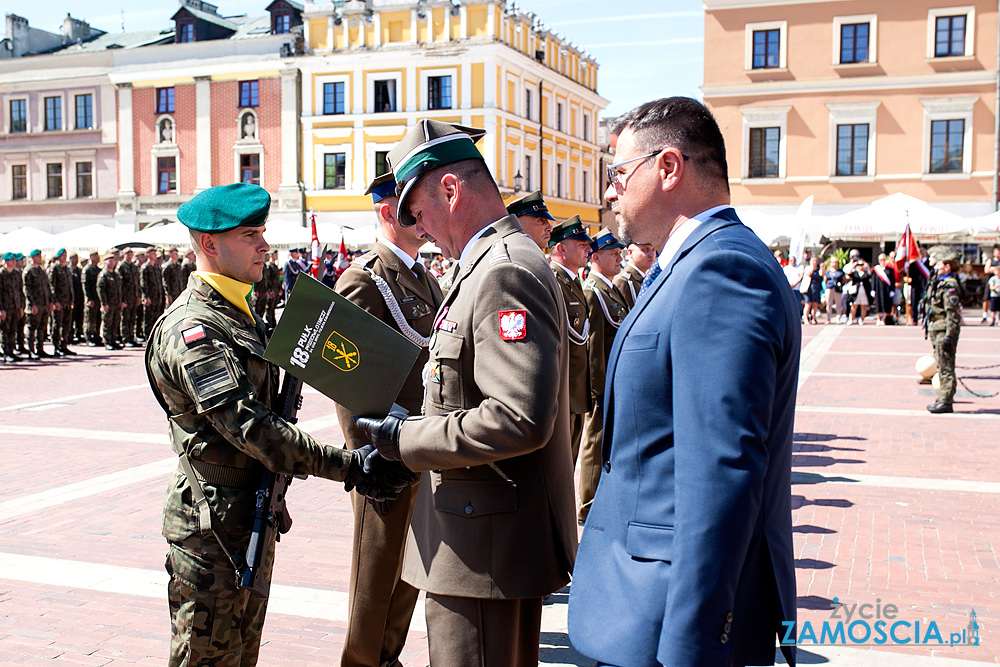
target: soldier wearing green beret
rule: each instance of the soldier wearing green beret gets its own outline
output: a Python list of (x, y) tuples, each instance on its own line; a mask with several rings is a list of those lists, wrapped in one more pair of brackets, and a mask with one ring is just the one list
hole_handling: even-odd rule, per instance
[(24, 313), (20, 301), (19, 284), (15, 276), (19, 276), (15, 266), (16, 262), (14, 253), (8, 252), (2, 256), (3, 266), (0, 270), (0, 344), (2, 344), (3, 359), (5, 363), (13, 363), (21, 360), (16, 354), (17, 330), (17, 324)]
[[(242, 183), (205, 189), (178, 209), (178, 219), (189, 228), (199, 268), (190, 278), (187, 287), (153, 326), (146, 347), (146, 368), (152, 391), (170, 420), (170, 441), (180, 463), (169, 484), (164, 505), (162, 531), (170, 546), (166, 562), (171, 623), (170, 666), (208, 665), (251, 667), (256, 664), (268, 599), (236, 583), (253, 525), (253, 507), (264, 469), (280, 474), (313, 475), (345, 482), (345, 486), (382, 499), (392, 499), (414, 477), (399, 466), (362, 471), (363, 460), (372, 447), (351, 451), (320, 443), (271, 410), (278, 393), (278, 369), (262, 358), (268, 339), (265, 324), (254, 315), (247, 300), (253, 283), (260, 279), (268, 246), (263, 236), (271, 196), (261, 187)], [(265, 547), (262, 573), (269, 584), (274, 554), (273, 541)]]
[(54, 349), (54, 356), (72, 356), (76, 353), (69, 349), (68, 344), (72, 338), (73, 313), (74, 301), (72, 272), (67, 263), (66, 249), (59, 249), (56, 254), (53, 262), (49, 268), (48, 277), (53, 299), (53, 309), (51, 321), (51, 339)]
[(25, 256), (20, 253), (14, 253), (15, 262), (14, 281), (21, 315), (20, 316), (15, 326), (16, 348), (20, 354), (28, 354), (28, 350), (25, 344), (25, 330), (28, 316), (27, 303), (24, 291), (24, 287), (23, 274), (25, 266)]
[(956, 389), (955, 362), (956, 349), (961, 327), (961, 304), (962, 288), (955, 274), (958, 268), (958, 256), (955, 251), (944, 246), (937, 246), (931, 249), (930, 254), (934, 263), (935, 275), (925, 295), (925, 330), (933, 345), (940, 383), (940, 396), (935, 402), (927, 407), (929, 412), (936, 414), (953, 412), (953, 400)]
[(50, 314), (54, 307), (52, 295), (40, 250), (36, 249), (29, 253), (31, 264), (24, 272), (24, 291), (27, 301), (27, 341), (29, 358), (34, 360), (46, 358), (52, 356), (44, 351), (43, 344)]

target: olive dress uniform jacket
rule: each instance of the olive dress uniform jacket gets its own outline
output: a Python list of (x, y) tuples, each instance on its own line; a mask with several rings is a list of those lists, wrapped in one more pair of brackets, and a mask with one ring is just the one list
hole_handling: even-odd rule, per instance
[(587, 349), (587, 338), (591, 324), (588, 319), (586, 300), (580, 280), (570, 277), (565, 268), (553, 261), (549, 265), (561, 288), (567, 312), (567, 339), (569, 343), (569, 373), (570, 413), (583, 414), (589, 412), (591, 406), (590, 395), (589, 364)]
[(613, 284), (621, 293), (629, 310), (633, 308), (639, 291), (645, 276), (632, 264), (628, 262), (620, 273), (613, 279)]
[(410, 470), (423, 471), (404, 560), (403, 579), (416, 587), (438, 595), (494, 599), (541, 597), (567, 584), (577, 546), (573, 474), (569, 438), (568, 343), (566, 339), (566, 313), (560, 289), (542, 253), (521, 228), (515, 216), (507, 216), (492, 224), (472, 245), (437, 316), (425, 373), (424, 416), (405, 420), (400, 428), (399, 455)]
[(588, 309), (591, 327), (588, 339), (591, 387), (591, 395), (596, 400), (601, 398), (604, 392), (607, 362), (610, 355), (612, 344), (619, 327), (629, 311), (625, 298), (613, 284), (609, 284), (596, 275), (591, 275), (583, 286)]

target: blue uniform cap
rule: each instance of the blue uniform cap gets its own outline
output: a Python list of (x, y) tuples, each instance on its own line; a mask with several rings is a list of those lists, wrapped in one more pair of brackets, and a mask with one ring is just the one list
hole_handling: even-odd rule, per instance
[(393, 173), (389, 172), (375, 178), (371, 183), (365, 193), (371, 195), (374, 204), (390, 196), (396, 196), (396, 182)]
[(615, 236), (609, 228), (605, 227), (600, 230), (595, 236), (591, 246), (594, 252), (610, 248), (618, 248), (620, 249), (625, 247)]

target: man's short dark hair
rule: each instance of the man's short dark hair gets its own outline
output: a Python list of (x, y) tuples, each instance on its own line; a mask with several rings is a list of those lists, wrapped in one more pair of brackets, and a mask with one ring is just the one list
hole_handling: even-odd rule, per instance
[(612, 126), (612, 134), (620, 134), (626, 129), (631, 129), (634, 134), (638, 150), (644, 154), (669, 147), (677, 148), (696, 165), (704, 187), (713, 189), (722, 186), (729, 192), (728, 170), (724, 140), (720, 129), (713, 115), (702, 103), (688, 97), (671, 97), (648, 102), (633, 109), (617, 119)]

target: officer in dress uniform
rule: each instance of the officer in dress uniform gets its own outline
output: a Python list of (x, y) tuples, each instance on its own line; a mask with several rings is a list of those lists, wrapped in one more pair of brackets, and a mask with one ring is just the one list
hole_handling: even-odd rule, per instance
[(585, 523), (600, 478), (602, 465), (603, 417), (603, 400), (607, 363), (614, 338), (619, 326), (629, 311), (624, 295), (614, 286), (613, 280), (620, 270), (622, 244), (606, 226), (595, 236), (590, 257), (591, 271), (584, 285), (584, 290), (591, 327), (588, 339), (588, 350), (590, 369), (590, 388), (593, 406), (586, 419), (585, 435), (580, 454), (580, 478), (578, 522)]
[[(278, 368), (262, 359), (267, 340), (266, 326), (253, 314), (246, 299), (255, 281), (259, 280), (268, 246), (262, 235), (271, 197), (259, 186), (241, 183), (206, 189), (178, 208), (178, 219), (191, 230), (200, 269), (190, 277), (188, 287), (153, 326), (146, 348), (146, 369), (152, 391), (169, 418), (171, 447), (179, 457), (179, 467), (170, 480), (164, 503), (162, 531), (170, 546), (166, 562), (171, 623), (170, 666), (252, 667), (256, 664), (268, 598), (236, 583), (236, 566), (229, 554), (245, 554), (251, 531), (255, 498), (265, 468), (277, 474), (316, 475), (389, 498), (413, 480), (412, 474), (399, 474), (402, 468), (362, 471), (365, 450), (352, 452), (320, 443), (270, 410), (278, 393)], [(265, 546), (263, 574), (269, 585), (274, 555), (274, 541)]]
[(931, 249), (930, 254), (934, 262), (935, 273), (925, 295), (925, 303), (926, 331), (933, 345), (940, 383), (940, 395), (936, 402), (926, 407), (930, 413), (936, 414), (953, 412), (953, 400), (956, 389), (955, 362), (956, 349), (961, 327), (961, 301), (962, 289), (955, 274), (958, 268), (958, 253), (945, 246), (937, 246)]
[(647, 243), (630, 243), (626, 250), (626, 264), (615, 278), (613, 282), (615, 287), (621, 292), (629, 309), (633, 307), (646, 273), (652, 265), (656, 258), (656, 252), (652, 245)]
[(553, 227), (549, 241), (550, 267), (561, 287), (568, 317), (569, 373), (572, 451), (574, 462), (578, 455), (584, 431), (585, 420), (592, 408), (587, 345), (591, 324), (587, 314), (587, 307), (579, 273), (585, 266), (590, 253), (593, 240), (585, 231), (580, 216), (574, 216)]
[(24, 272), (24, 292), (27, 301), (26, 312), (28, 317), (27, 340), (29, 358), (34, 359), (47, 358), (51, 356), (43, 350), (43, 344), (50, 314), (54, 308), (51, 290), (40, 250), (36, 248), (29, 253), (31, 264)]
[[(401, 492), (397, 500), (384, 506), (352, 493), (355, 522), (349, 597), (349, 618), (341, 662), (342, 667), (401, 667), (399, 660), (419, 591), (400, 578), (405, 542), (417, 492), (415, 484)], [(397, 218), (396, 182), (390, 172), (376, 178), (366, 192), (372, 195), (379, 224), (380, 237), (372, 250), (358, 258), (345, 270), (336, 283), (336, 291), (385, 322), (423, 348), (395, 402), (413, 415), (420, 415), (423, 398), (422, 370), (428, 359), (427, 347), (435, 315), (443, 297), (437, 282), (426, 273), (417, 253), (424, 242), (411, 227), (400, 227)], [(350, 450), (367, 445), (366, 437), (355, 425), (351, 411), (338, 406), (340, 424)]]
[(543, 252), (547, 251), (553, 224), (556, 220), (549, 212), (540, 191), (535, 191), (508, 203), (506, 207), (509, 213), (517, 216), (522, 228), (535, 242)]

